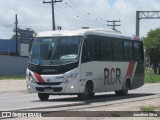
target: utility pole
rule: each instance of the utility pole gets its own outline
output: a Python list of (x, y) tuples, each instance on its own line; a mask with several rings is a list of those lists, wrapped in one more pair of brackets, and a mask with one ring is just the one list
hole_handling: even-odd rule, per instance
[(54, 4), (57, 2), (62, 2), (62, 0), (52, 0), (47, 2), (43, 1), (43, 4), (50, 3), (52, 6), (52, 20), (53, 30), (56, 30), (55, 24), (55, 20), (54, 9)]
[(139, 36), (140, 26), (140, 11), (136, 11), (136, 36)]
[(17, 15), (16, 13), (15, 20), (15, 26), (16, 30), (15, 28), (16, 34), (15, 38), (16, 36), (16, 55), (17, 57), (19, 53), (18, 50), (18, 20)]
[(114, 24), (110, 25), (109, 24), (106, 26), (112, 26), (112, 30), (116, 30), (116, 26), (122, 26), (119, 24), (115, 24), (118, 22), (122, 22), (120, 20), (116, 20), (110, 21), (107, 20), (108, 23), (112, 23), (111, 22)]
[(140, 20), (143, 19), (160, 19), (160, 11), (136, 11), (136, 36), (139, 36), (140, 30)]

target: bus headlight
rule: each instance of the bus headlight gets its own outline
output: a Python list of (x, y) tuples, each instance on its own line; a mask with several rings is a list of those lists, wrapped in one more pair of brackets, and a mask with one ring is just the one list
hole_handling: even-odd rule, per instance
[(65, 78), (65, 82), (69, 82), (75, 79), (76, 77), (77, 79), (78, 73), (74, 73), (76, 74), (72, 74), (68, 76)]
[(35, 79), (31, 76), (27, 75), (26, 74), (26, 78), (29, 82), (34, 83), (36, 83)]

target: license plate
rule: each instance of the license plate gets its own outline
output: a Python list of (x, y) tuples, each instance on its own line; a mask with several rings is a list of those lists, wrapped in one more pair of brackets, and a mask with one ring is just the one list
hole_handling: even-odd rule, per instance
[(44, 92), (50, 93), (53, 92), (53, 89), (44, 89)]

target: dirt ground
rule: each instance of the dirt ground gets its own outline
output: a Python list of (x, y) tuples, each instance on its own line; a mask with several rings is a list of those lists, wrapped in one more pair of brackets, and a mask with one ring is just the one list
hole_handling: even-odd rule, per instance
[[(74, 110), (75, 111), (141, 111), (141, 108), (144, 106), (159, 106), (160, 108), (160, 97), (158, 97), (156, 98), (132, 102), (123, 103), (111, 105), (104, 106), (91, 108), (86, 108)], [(13, 120), (27, 120), (25, 119), (30, 120), (109, 120), (140, 120), (160, 120), (160, 117), (55, 117), (49, 118), (49, 117), (47, 118), (20, 118), (10, 119)], [(0, 94), (14, 92), (27, 92), (26, 89), (26, 81), (24, 80), (0, 80)], [(160, 111), (159, 107), (157, 110), (158, 111)], [(8, 118), (7, 120), (9, 120)]]
[(1, 93), (14, 92), (27, 92), (26, 81), (24, 80), (0, 80), (0, 95)]

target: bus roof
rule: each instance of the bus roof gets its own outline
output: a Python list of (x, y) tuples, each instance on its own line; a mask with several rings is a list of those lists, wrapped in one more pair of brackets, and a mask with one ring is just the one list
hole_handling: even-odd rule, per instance
[(132, 39), (134, 38), (126, 35), (121, 34), (121, 32), (108, 29), (81, 29), (79, 30), (65, 30), (49, 31), (39, 33), (36, 37), (50, 37), (65, 36), (78, 36), (93, 35), (98, 35), (103, 36), (114, 37), (121, 38)]

